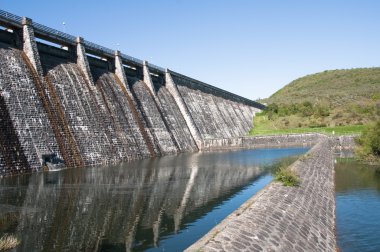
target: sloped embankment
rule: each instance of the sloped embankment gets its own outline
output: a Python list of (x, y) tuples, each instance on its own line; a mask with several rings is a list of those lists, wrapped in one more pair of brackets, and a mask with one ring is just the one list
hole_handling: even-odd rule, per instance
[(302, 158), (293, 164), (293, 168), (297, 171), (301, 179), (300, 187), (286, 187), (278, 182), (273, 182), (243, 205), (196, 243), (186, 250), (189, 251), (241, 251), (245, 250), (260, 251), (336, 251), (335, 224), (334, 166), (334, 159), (332, 150), (333, 140), (320, 135), (320, 141)]

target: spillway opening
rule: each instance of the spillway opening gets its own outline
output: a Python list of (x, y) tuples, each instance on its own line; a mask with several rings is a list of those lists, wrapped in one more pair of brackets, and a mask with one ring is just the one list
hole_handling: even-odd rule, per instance
[(50, 46), (68, 51), (68, 46), (66, 45), (64, 45), (57, 43), (51, 41), (36, 37), (36, 42), (39, 43)]
[(133, 70), (137, 70), (137, 68), (136, 67), (125, 64), (123, 64), (123, 67), (126, 68)]
[(15, 40), (16, 42), (16, 37), (13, 29), (0, 25), (0, 48), (8, 48), (9, 46), (13, 47), (16, 45)]
[(11, 33), (14, 33), (14, 30), (8, 27), (7, 27), (0, 25), (0, 30), (3, 31)]
[(134, 77), (139, 77), (139, 73), (142, 71), (138, 71), (142, 69), (136, 66), (123, 63), (124, 70), (127, 76)]
[(102, 57), (94, 54), (88, 53), (86, 53), (86, 56), (100, 60), (105, 61), (107, 61), (107, 58)]

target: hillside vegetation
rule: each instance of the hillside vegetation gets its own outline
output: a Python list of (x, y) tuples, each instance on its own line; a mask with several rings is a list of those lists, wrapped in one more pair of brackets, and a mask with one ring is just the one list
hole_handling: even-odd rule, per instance
[(259, 134), (276, 130), (297, 129), (304, 131), (311, 128), (324, 128), (337, 129), (339, 132), (339, 127), (351, 128), (347, 126), (357, 125), (356, 130), (361, 129), (360, 125), (364, 125), (377, 120), (380, 118), (380, 68), (362, 68), (360, 69), (338, 70), (325, 71), (320, 73), (310, 75), (297, 79), (278, 91), (270, 97), (260, 101), (268, 105), (267, 109), (256, 117), (254, 123), (258, 127), (252, 130), (251, 134)]
[(357, 140), (358, 148), (357, 146), (356, 152), (357, 156), (361, 159), (368, 161), (372, 163), (379, 163), (380, 165), (380, 120), (375, 123), (368, 125), (365, 129), (362, 134)]
[(380, 99), (380, 68), (359, 68), (361, 69), (336, 70), (326, 71), (306, 76), (293, 81), (272, 95), (270, 98), (266, 99), (266, 103), (275, 103), (282, 104), (301, 103), (305, 101), (308, 101), (314, 104), (326, 104), (336, 107), (352, 103), (363, 102), (368, 102)]

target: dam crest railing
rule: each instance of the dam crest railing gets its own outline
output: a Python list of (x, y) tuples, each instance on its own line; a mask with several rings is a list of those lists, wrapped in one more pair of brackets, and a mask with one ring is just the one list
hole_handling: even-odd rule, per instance
[[(34, 32), (38, 37), (64, 45), (69, 46), (76, 46), (76, 37), (74, 36), (46, 26), (33, 21), (31, 26), (34, 28)], [(224, 96), (228, 96), (231, 99), (239, 101), (255, 107), (261, 109), (265, 108), (265, 106), (259, 103), (211, 85), (205, 83), (181, 74), (173, 71), (169, 72), (181, 78), (185, 78), (190, 81), (194, 82), (198, 85), (210, 90), (220, 93)], [(83, 41), (86, 52), (92, 53), (102, 57), (111, 58), (115, 58), (115, 50), (108, 48), (86, 40)], [(23, 17), (11, 13), (0, 9), (0, 25), (4, 25), (9, 28), (16, 28), (21, 29), (22, 27)], [(134, 66), (143, 67), (143, 60), (133, 57), (123, 53), (120, 53), (121, 59), (128, 64)], [(153, 72), (161, 74), (165, 73), (166, 69), (148, 62), (149, 69)]]

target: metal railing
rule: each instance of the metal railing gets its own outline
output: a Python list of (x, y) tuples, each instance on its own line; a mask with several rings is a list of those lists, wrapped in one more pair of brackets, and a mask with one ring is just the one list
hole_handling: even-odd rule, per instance
[(148, 65), (150, 68), (159, 72), (165, 72), (165, 69), (156, 65), (149, 63), (148, 64)]
[(123, 53), (121, 53), (121, 58), (125, 60), (136, 64), (140, 66), (144, 65), (143, 64), (143, 60), (138, 59), (131, 56), (127, 55)]
[(265, 109), (266, 106), (262, 104), (257, 102), (230, 92), (217, 87), (211, 85), (192, 78), (173, 71), (169, 70), (170, 73), (175, 76), (185, 80), (193, 84), (197, 85), (214, 92), (218, 93), (222, 95), (227, 99), (231, 99), (231, 98), (235, 101), (241, 102), (259, 109)]
[(38, 23), (37, 22), (33, 22), (32, 25), (34, 29), (35, 34), (38, 34), (49, 37), (53, 37), (55, 39), (63, 42), (63, 43), (75, 45), (76, 41), (76, 37), (72, 35), (62, 32), (57, 30)]
[(21, 25), (22, 19), (22, 17), (16, 15), (5, 11), (0, 9), (0, 17), (3, 19), (7, 20), (11, 22), (14, 22)]
[[(43, 37), (44, 39), (49, 38), (55, 42), (72, 45), (76, 45), (76, 37), (74, 36), (57, 30), (35, 22), (33, 22), (32, 25), (34, 29), (35, 34)], [(175, 72), (171, 71), (171, 72), (179, 77), (185, 78), (190, 81), (196, 82), (197, 84), (222, 93), (228, 96), (233, 96), (237, 100), (239, 100), (259, 108), (263, 108), (266, 106), (263, 105), (245, 98), (231, 93), (216, 87), (199, 81)], [(90, 41), (84, 40), (84, 45), (85, 49), (100, 55), (101, 56), (114, 57), (114, 50), (104, 47)], [(16, 15), (0, 9), (0, 23), (8, 24), (8, 25), (21, 28), (22, 26), (22, 17)], [(143, 64), (143, 60), (121, 53), (121, 57), (124, 61), (129, 62), (133, 65), (142, 66)], [(165, 68), (149, 63), (149, 67), (154, 71), (159, 72), (165, 72)]]
[(89, 50), (100, 53), (101, 54), (106, 54), (106, 56), (113, 57), (115, 51), (111, 49), (104, 47), (89, 41), (85, 40), (84, 41), (84, 47)]

